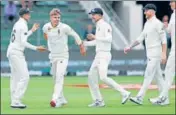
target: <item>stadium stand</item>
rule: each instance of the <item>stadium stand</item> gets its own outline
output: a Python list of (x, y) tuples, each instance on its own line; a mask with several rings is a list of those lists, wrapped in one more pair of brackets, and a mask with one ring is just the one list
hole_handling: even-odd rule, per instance
[[(87, 24), (91, 23), (91, 21), (86, 13), (79, 4), (79, 2), (73, 1), (48, 1), (50, 2), (43, 1), (39, 1), (41, 2), (37, 2), (36, 5), (33, 5), (32, 10), (33, 11), (31, 14), (32, 17), (29, 24), (29, 28), (31, 27), (33, 23), (38, 22), (36, 23), (40, 23), (40, 27), (41, 27), (37, 32), (33, 34), (29, 40), (31, 43), (37, 45), (42, 44), (46, 45), (46, 43), (43, 38), (42, 29), (44, 23), (49, 22), (49, 11), (53, 8), (55, 7), (60, 9), (62, 13), (62, 22), (63, 22), (69, 25), (82, 37), (84, 33), (84, 28), (85, 28)], [(3, 29), (1, 30), (1, 34), (2, 38), (1, 39), (1, 50), (6, 50), (9, 42), (11, 32), (13, 25), (10, 25), (7, 29)], [(1, 25), (3, 25), (4, 21), (3, 15), (4, 13), (4, 9), (5, 1), (1, 2)], [(73, 39), (69, 39), (69, 42), (68, 40), (71, 49), (77, 49), (74, 44), (76, 44), (75, 43)], [(22, 7), (21, 6), (19, 3), (17, 6), (18, 10)]]

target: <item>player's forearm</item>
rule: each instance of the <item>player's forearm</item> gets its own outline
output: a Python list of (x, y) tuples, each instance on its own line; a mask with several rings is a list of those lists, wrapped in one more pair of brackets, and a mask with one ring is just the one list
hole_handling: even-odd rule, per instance
[(112, 36), (109, 36), (105, 37), (98, 37), (94, 39), (105, 42), (110, 42), (111, 44), (112, 40)]
[(130, 45), (130, 49), (131, 49), (140, 44), (140, 42), (136, 40), (137, 41), (135, 41)]
[(22, 45), (27, 48), (34, 50), (38, 49), (37, 48), (37, 47), (27, 42), (27, 38), (29, 37), (26, 36), (22, 36)]
[(80, 49), (83, 49), (84, 48), (84, 44), (82, 42), (79, 46)]
[(82, 43), (82, 41), (78, 34), (76, 32), (72, 31), (70, 34), (75, 40), (78, 45), (81, 45)]
[(84, 45), (87, 46), (95, 46), (96, 44), (96, 40), (91, 40), (93, 41), (84, 41)]
[(27, 42), (23, 42), (25, 47), (33, 50), (37, 50), (37, 47)]
[(167, 44), (162, 44), (162, 53), (166, 55), (167, 51)]
[(31, 34), (32, 36), (33, 31), (32, 33), (32, 30), (30, 30), (27, 32), (27, 36), (28, 38)]

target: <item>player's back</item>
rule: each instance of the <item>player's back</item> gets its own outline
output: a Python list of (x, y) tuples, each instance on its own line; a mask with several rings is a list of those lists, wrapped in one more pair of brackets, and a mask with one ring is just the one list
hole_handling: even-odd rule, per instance
[[(11, 34), (10, 38), (11, 36), (10, 40), (7, 53), (9, 53), (11, 51), (16, 52), (21, 51), (19, 52), (23, 52), (25, 48), (22, 42), (22, 39), (24, 38), (20, 38), (23, 36), (21, 36), (22, 34), (27, 34), (27, 26), (27, 22), (25, 22), (25, 20), (21, 18), (14, 24)], [(25, 33), (24, 30), (25, 32), (26, 30), (26, 33)]]

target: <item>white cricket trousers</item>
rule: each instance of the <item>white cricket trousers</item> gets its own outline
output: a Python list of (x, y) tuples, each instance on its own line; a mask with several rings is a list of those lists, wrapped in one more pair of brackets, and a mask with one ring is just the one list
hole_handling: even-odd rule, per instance
[(52, 100), (62, 100), (66, 98), (64, 97), (63, 93), (64, 77), (67, 67), (68, 63), (68, 59), (64, 59), (62, 60), (58, 60), (52, 63), (51, 72), (53, 76), (54, 82), (54, 89), (53, 93)]
[(24, 56), (22, 55), (10, 55), (8, 56), (10, 67), (11, 73), (10, 84), (10, 88), (11, 100), (12, 104), (14, 102), (20, 102), (25, 93), (26, 90), (28, 85), (29, 79), (29, 74), (26, 61)]
[(171, 51), (168, 58), (165, 69), (165, 79), (167, 87), (165, 86), (163, 91), (161, 95), (159, 96), (164, 96), (168, 97), (168, 92), (170, 88), (171, 87), (174, 80), (175, 72), (175, 50), (171, 50)]
[(107, 76), (108, 66), (111, 60), (111, 53), (109, 52), (104, 52), (96, 54), (96, 56), (93, 62), (89, 71), (88, 78), (88, 83), (90, 91), (92, 98), (94, 101), (97, 100), (103, 100), (102, 96), (99, 89), (98, 78), (106, 84), (112, 88), (116, 90), (120, 91), (120, 92), (123, 96), (127, 91), (125, 90), (111, 78), (108, 78)]
[(158, 58), (148, 58), (147, 61), (147, 65), (144, 76), (144, 80), (141, 88), (137, 95), (137, 97), (141, 97), (142, 98), (144, 97), (147, 90), (149, 86), (153, 80), (154, 79), (155, 79), (159, 89), (160, 93), (162, 92), (165, 86), (165, 82), (163, 77), (162, 76), (162, 72), (160, 62), (161, 64), (161, 60), (160, 58), (156, 59)]

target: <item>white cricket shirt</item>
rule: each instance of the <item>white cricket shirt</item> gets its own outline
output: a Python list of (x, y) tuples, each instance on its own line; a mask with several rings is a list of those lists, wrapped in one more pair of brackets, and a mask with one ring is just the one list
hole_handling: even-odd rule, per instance
[(164, 28), (164, 26), (162, 22), (155, 17), (157, 16), (153, 16), (151, 19), (147, 20), (144, 26), (144, 28), (142, 32), (138, 38), (137, 39), (138, 42), (143, 42), (141, 41), (145, 40), (145, 42), (147, 53), (147, 57), (160, 58), (161, 58), (162, 46), (162, 44), (166, 44), (166, 34)]
[(110, 51), (111, 51), (112, 35), (112, 29), (110, 25), (102, 19), (100, 19), (96, 24), (96, 29), (95, 40), (89, 41), (84, 42), (84, 45), (87, 46), (94, 46), (95, 44), (96, 48), (96, 58), (100, 58), (105, 56), (106, 55), (111, 55)]
[(28, 37), (32, 34), (32, 31), (28, 31), (27, 21), (25, 19), (21, 18), (14, 24), (11, 34), (11, 36), (10, 43), (8, 47), (7, 53), (7, 57), (10, 55), (8, 54), (23, 55), (25, 48), (30, 48), (28, 49), (36, 50), (37, 47), (27, 42)]
[(71, 27), (66, 24), (59, 22), (58, 26), (54, 27), (52, 26), (50, 22), (48, 23), (46, 23), (43, 27), (43, 31), (46, 35), (47, 34), (48, 39), (47, 40), (48, 44), (48, 48), (50, 52), (49, 59), (50, 57), (51, 61), (54, 61), (58, 59), (68, 59), (69, 56), (68, 51), (68, 37), (69, 35), (74, 37), (75, 40), (78, 45), (79, 45), (83, 42), (82, 41), (79, 36)]

